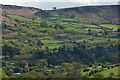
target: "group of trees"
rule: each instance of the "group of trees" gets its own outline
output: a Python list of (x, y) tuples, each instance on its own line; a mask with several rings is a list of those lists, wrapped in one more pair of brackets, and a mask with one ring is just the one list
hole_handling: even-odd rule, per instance
[(15, 46), (11, 46), (6, 44), (2, 47), (3, 54), (1, 55), (5, 56), (9, 56), (9, 58), (13, 58), (15, 56), (13, 55), (18, 55), (19, 53), (19, 48), (18, 50)]
[(94, 32), (92, 29), (88, 29), (88, 35), (93, 35), (98, 36), (98, 34), (107, 35), (111, 33), (112, 32), (106, 29), (102, 29), (102, 30), (98, 32)]
[[(111, 62), (115, 62), (113, 58), (110, 56), (113, 54), (109, 53), (108, 55), (108, 53), (104, 51), (106, 48), (104, 50), (104, 47), (102, 46), (98, 46), (94, 48), (87, 49), (85, 45), (83, 44), (77, 43), (77, 45), (75, 47), (71, 48), (68, 47), (64, 45), (64, 46), (57, 48), (56, 48), (52, 50), (51, 50), (47, 48), (47, 50), (40, 49), (36, 51), (35, 56), (35, 58), (42, 59), (40, 58), (45, 59), (47, 59), (49, 64), (57, 65), (62, 63), (65, 62), (81, 61), (82, 61), (87, 64), (91, 63), (95, 61), (101, 62), (104, 61)], [(109, 51), (113, 52), (116, 50), (113, 50), (117, 47), (115, 46), (111, 47), (114, 49)], [(108, 50), (112, 48), (108, 47), (107, 50), (108, 48)], [(117, 57), (116, 54), (115, 56)]]
[(64, 30), (65, 28), (66, 27), (60, 24), (56, 24), (55, 26), (49, 25), (46, 21), (42, 21), (40, 24), (41, 27), (45, 28), (49, 28), (60, 29)]
[[(115, 61), (112, 56), (113, 55), (112, 52), (114, 52), (118, 53), (116, 52), (116, 48), (117, 49), (119, 45), (113, 45), (109, 46), (106, 48), (102, 46), (97, 46), (93, 48), (91, 47), (92, 48), (87, 48), (86, 44), (82, 43), (82, 42), (80, 43), (74, 42), (75, 45), (70, 47), (66, 45), (64, 45), (58, 48), (50, 49), (47, 47), (44, 49), (41, 47), (44, 45), (39, 39), (36, 43), (32, 40), (33, 41), (29, 40), (28, 39), (28, 44), (32, 46), (32, 45), (36, 45), (37, 46), (30, 49), (29, 46), (27, 51), (26, 50), (24, 50), (28, 48), (23, 49), (24, 45), (21, 44), (21, 46), (19, 45), (15, 45), (14, 42), (10, 42), (9, 44), (4, 44), (3, 47), (3, 55), (5, 56), (9, 56), (9, 58), (13, 58), (15, 55), (19, 55), (23, 54), (27, 52), (29, 54), (31, 54), (37, 59), (47, 59), (49, 64), (57, 65), (62, 63), (65, 62), (79, 61), (79, 60), (84, 62), (85, 63), (90, 63), (94, 62), (94, 60), (98, 61), (99, 62), (105, 61), (110, 62), (115, 62)], [(114, 58), (118, 58), (117, 57), (114, 53)], [(111, 53), (108, 54), (107, 51), (111, 52)]]

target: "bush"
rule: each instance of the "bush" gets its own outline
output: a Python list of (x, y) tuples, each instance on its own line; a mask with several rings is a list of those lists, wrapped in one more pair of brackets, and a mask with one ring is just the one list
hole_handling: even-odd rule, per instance
[(90, 70), (88, 69), (84, 69), (83, 72), (88, 72)]
[(40, 25), (41, 27), (48, 28), (49, 26), (47, 22), (43, 21), (40, 23)]

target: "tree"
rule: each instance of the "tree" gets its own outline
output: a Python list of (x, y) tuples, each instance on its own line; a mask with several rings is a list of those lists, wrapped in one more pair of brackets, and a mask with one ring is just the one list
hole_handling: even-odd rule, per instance
[(93, 34), (91, 29), (88, 29), (88, 34), (91, 35)]
[(114, 73), (110, 73), (108, 77), (110, 78), (114, 78)]
[(14, 26), (17, 26), (17, 24), (14, 24)]
[(26, 60), (22, 60), (20, 63), (20, 66), (23, 67), (28, 66), (28, 62)]
[(47, 61), (44, 59), (38, 59), (35, 64), (40, 68), (42, 68), (46, 66), (47, 68), (48, 65)]
[(66, 28), (62, 25), (58, 24), (56, 24), (54, 28), (55, 29), (64, 29)]
[(43, 45), (45, 45), (40, 41), (42, 40), (38, 40), (37, 45), (41, 47)]
[(84, 72), (88, 72), (90, 70), (85, 68), (83, 71)]
[(104, 33), (102, 34), (107, 35), (109, 34), (107, 33), (109, 33), (107, 29), (103, 29)]
[(8, 27), (10, 27), (6, 24), (2, 24), (2, 25), (4, 29)]
[(8, 71), (8, 75), (12, 75), (14, 73), (13, 69), (11, 69)]
[(19, 73), (20, 71), (19, 67), (17, 67), (13, 69), (14, 71), (14, 73)]
[(54, 29), (59, 29), (59, 26), (57, 25), (55, 25)]
[(41, 27), (48, 28), (49, 26), (47, 22), (43, 21), (40, 23), (40, 25)]
[(9, 56), (11, 58), (13, 58), (17, 53), (18, 55), (19, 51), (14, 45), (10, 44), (5, 44), (3, 47), (3, 53), (1, 54)]
[(39, 59), (43, 57), (44, 57), (45, 53), (45, 50), (43, 49), (37, 49), (35, 53), (34, 57)]
[(117, 32), (120, 32), (120, 28), (119, 29), (118, 27)]
[(72, 70), (67, 73), (67, 77), (70, 78), (82, 78), (83, 76), (79, 70), (74, 68)]
[(111, 76), (114, 76), (114, 73), (110, 73)]

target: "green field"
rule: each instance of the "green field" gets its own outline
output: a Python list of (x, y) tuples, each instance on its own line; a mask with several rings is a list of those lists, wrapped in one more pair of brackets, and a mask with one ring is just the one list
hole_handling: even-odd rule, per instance
[(114, 67), (116, 68), (109, 69), (99, 73), (97, 74), (101, 74), (105, 76), (105, 78), (109, 77), (110, 73), (113, 73), (115, 77), (116, 76), (119, 75), (119, 69), (120, 67)]

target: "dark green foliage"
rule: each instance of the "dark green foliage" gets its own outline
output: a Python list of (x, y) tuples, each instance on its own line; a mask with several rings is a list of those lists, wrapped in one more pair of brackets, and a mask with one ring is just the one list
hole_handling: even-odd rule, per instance
[(88, 72), (90, 70), (85, 68), (83, 71), (84, 72)]
[(17, 67), (13, 69), (14, 73), (20, 73), (20, 69), (21, 68)]
[(38, 39), (37, 45), (40, 46), (45, 45), (39, 40)]
[(63, 25), (57, 24), (56, 24), (54, 28), (55, 29), (63, 29), (64, 31), (65, 27)]
[(41, 27), (48, 28), (49, 26), (47, 22), (43, 21), (40, 23), (40, 25)]
[(6, 24), (2, 24), (2, 25), (4, 29), (10, 26)]
[(12, 46), (10, 46), (6, 44), (3, 46), (3, 54), (1, 55), (7, 55), (11, 58), (15, 57), (14, 56), (14, 55), (18, 55), (19, 53), (19, 49), (16, 48)]
[(88, 32), (89, 35), (92, 35), (93, 34), (91, 29), (89, 29)]

